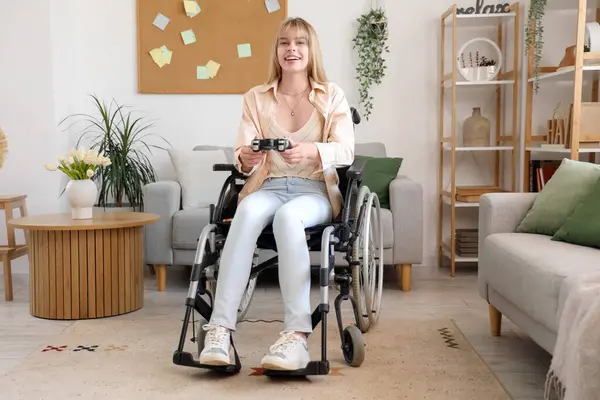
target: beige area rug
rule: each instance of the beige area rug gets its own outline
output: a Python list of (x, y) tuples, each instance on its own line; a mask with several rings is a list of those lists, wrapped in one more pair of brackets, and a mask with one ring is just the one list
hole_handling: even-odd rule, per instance
[[(485, 364), (474, 351), (456, 325), (450, 320), (416, 321), (382, 319), (376, 327), (365, 335), (367, 349), (365, 362), (358, 369), (345, 365), (335, 324), (335, 315), (330, 313), (328, 328), (329, 356), (333, 371), (329, 375), (290, 379), (272, 378), (255, 373), (261, 358), (282, 327), (280, 323), (242, 323), (235, 338), (243, 367), (240, 374), (228, 376), (201, 369), (177, 366), (172, 363), (172, 355), (177, 345), (182, 320), (173, 315), (138, 317), (133, 314), (124, 317), (76, 322), (54, 339), (31, 354), (17, 367), (0, 379), (0, 398), (14, 400), (27, 399), (60, 400), (80, 398), (85, 399), (142, 399), (146, 400), (187, 399), (267, 399), (271, 400), (288, 399), (407, 399), (502, 400), (511, 399)], [(318, 359), (320, 352), (320, 328), (308, 341), (313, 359)], [(195, 345), (188, 340), (185, 348), (193, 350)]]

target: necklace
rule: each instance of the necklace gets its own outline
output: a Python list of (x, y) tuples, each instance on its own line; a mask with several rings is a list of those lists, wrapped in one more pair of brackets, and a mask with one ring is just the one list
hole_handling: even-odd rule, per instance
[[(301, 96), (296, 102), (294, 106), (292, 108), (285, 97), (283, 97), (286, 104), (291, 111), (291, 115), (292, 117), (295, 116), (295, 112), (294, 109), (299, 103), (302, 99), (303, 97)], [(303, 95), (306, 91), (309, 88), (307, 87), (301, 92), (295, 95)], [(282, 92), (280, 93), (287, 94), (283, 92)]]

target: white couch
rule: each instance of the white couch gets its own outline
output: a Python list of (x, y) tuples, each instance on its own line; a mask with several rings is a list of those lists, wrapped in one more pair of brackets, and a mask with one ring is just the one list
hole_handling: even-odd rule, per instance
[(479, 293), (490, 305), (490, 319), (492, 335), (500, 336), (501, 320), (503, 314), (524, 331), (545, 350), (552, 354), (556, 343), (558, 328), (558, 313), (560, 283), (569, 275), (600, 271), (600, 250), (551, 240), (551, 236), (525, 233), (516, 233), (516, 229), (533, 204), (537, 193), (494, 193), (483, 195), (480, 200), (479, 229)]

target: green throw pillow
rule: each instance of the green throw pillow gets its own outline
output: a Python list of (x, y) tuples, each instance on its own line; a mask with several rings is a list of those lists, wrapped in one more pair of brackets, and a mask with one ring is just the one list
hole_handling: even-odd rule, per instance
[(591, 247), (600, 248), (600, 178), (591, 192), (576, 208), (572, 215), (568, 218), (563, 226), (557, 231), (552, 240), (565, 242), (578, 245)]
[(543, 188), (537, 195), (532, 207), (517, 228), (517, 232), (543, 234), (551, 236), (556, 233), (585, 197), (592, 192), (597, 181), (600, 177), (600, 165), (567, 159), (562, 160), (560, 166)]
[(389, 190), (389, 185), (397, 176), (398, 172), (403, 161), (403, 158), (381, 157), (373, 157), (357, 155), (356, 154), (355, 159), (362, 159), (366, 160), (365, 170), (363, 174), (363, 179), (362, 184), (368, 187), (371, 192), (375, 192), (379, 199), (381, 208), (390, 209)]

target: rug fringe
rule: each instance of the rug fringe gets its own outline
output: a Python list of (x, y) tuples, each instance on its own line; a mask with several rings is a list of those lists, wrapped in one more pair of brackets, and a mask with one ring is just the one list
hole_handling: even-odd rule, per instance
[(547, 374), (545, 385), (544, 400), (564, 400), (566, 388), (563, 387), (562, 383), (559, 378), (551, 368)]

